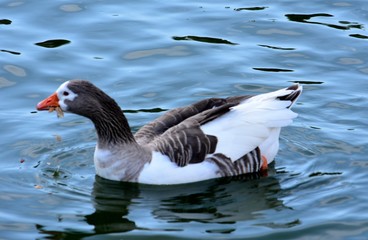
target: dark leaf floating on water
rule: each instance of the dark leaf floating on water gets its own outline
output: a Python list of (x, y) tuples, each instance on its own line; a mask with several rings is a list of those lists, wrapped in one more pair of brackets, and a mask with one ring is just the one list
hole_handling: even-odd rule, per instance
[(333, 15), (324, 13), (317, 13), (315, 14), (288, 14), (284, 15), (291, 21), (300, 22), (306, 22), (306, 20), (310, 20), (311, 18), (318, 17), (333, 17)]
[(293, 70), (287, 69), (270, 68), (254, 68), (252, 69), (260, 71), (273, 72), (293, 72)]
[(174, 36), (173, 39), (179, 41), (186, 40), (190, 40), (194, 41), (210, 43), (215, 44), (225, 44), (234, 45), (238, 45), (237, 43), (233, 43), (227, 40), (222, 39), (218, 38), (207, 37), (191, 36), (181, 36), (183, 37), (178, 36)]
[(11, 20), (7, 19), (0, 19), (0, 24), (7, 25), (9, 25), (13, 22)]
[(368, 36), (359, 34), (351, 34), (348, 36), (361, 39), (368, 39)]
[(250, 11), (256, 11), (263, 10), (269, 7), (245, 7), (243, 8), (236, 8), (233, 10), (237, 11), (241, 11), (245, 10)]
[(13, 51), (7, 50), (1, 49), (3, 50), (0, 50), (2, 52), (4, 52), (16, 55), (20, 55), (21, 53)]
[(315, 172), (313, 173), (312, 173), (308, 176), (311, 177), (319, 176), (328, 175), (340, 175), (343, 173), (341, 172)]
[(47, 48), (54, 48), (59, 47), (66, 44), (68, 44), (72, 41), (61, 39), (52, 39), (54, 40), (49, 40), (42, 42), (35, 43), (35, 45), (36, 45)]
[(346, 21), (339, 21), (340, 24), (342, 24), (342, 25), (325, 23), (314, 21), (306, 21), (309, 20), (315, 17), (332, 17), (334, 16), (329, 14), (323, 13), (317, 13), (315, 14), (286, 14), (285, 16), (291, 21), (305, 23), (315, 24), (322, 25), (341, 30), (348, 30), (352, 28), (354, 28), (363, 29), (363, 25), (358, 23), (353, 23)]
[(272, 49), (279, 50), (295, 50), (295, 48), (286, 48), (273, 46), (267, 45), (260, 45), (262, 44), (258, 45), (258, 46)]
[(319, 81), (311, 81), (303, 80), (300, 80), (296, 81), (289, 81), (293, 83), (306, 84), (322, 84), (325, 82)]
[(229, 234), (237, 230), (234, 228), (230, 228), (228, 229), (220, 229), (206, 230), (207, 233), (216, 233), (225, 234)]

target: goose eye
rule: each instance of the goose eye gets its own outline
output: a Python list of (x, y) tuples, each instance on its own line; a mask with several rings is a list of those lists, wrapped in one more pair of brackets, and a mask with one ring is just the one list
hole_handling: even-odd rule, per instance
[(69, 92), (65, 91), (63, 92), (63, 96), (68, 96), (69, 94)]

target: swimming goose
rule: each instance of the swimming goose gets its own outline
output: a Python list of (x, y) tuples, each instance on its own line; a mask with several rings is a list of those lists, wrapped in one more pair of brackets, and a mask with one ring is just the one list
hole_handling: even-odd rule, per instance
[(94, 124), (97, 133), (98, 139), (94, 154), (94, 162), (97, 175), (110, 180), (136, 182), (150, 184), (177, 184), (193, 182), (216, 178), (254, 173), (266, 170), (269, 163), (273, 161), (279, 147), (280, 128), (290, 124), (297, 114), (289, 110), (302, 92), (302, 87), (298, 84), (273, 92), (252, 96), (239, 96), (224, 98), (211, 98), (202, 100), (191, 105), (170, 110), (154, 121), (144, 126), (133, 135), (131, 131), (127, 120), (118, 104), (109, 96), (90, 82), (83, 80), (71, 80), (64, 83), (50, 96), (37, 104), (37, 110), (52, 110), (56, 108), (89, 118)]

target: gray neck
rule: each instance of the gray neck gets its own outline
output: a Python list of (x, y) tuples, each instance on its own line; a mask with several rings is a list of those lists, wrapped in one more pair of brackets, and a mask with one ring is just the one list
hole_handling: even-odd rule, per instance
[(122, 181), (137, 182), (140, 173), (146, 163), (150, 162), (151, 158), (151, 150), (147, 147), (139, 145), (135, 140), (128, 123), (122, 111), (118, 105), (112, 106), (110, 103), (110, 106), (106, 106), (94, 117), (90, 117), (95, 126), (98, 137), (98, 141), (95, 153), (95, 163), (96, 173), (100, 176), (108, 179)]
[(98, 137), (98, 145), (102, 148), (108, 148), (109, 146), (127, 144), (136, 144), (133, 134), (132, 134), (127, 120), (119, 106), (115, 105), (110, 105), (105, 107), (100, 111), (88, 117), (92, 120), (93, 124), (94, 122), (95, 127)]

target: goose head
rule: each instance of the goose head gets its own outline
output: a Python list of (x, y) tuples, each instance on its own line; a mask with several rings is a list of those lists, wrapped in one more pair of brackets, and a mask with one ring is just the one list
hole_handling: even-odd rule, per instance
[(54, 93), (42, 101), (37, 104), (37, 110), (48, 110), (51, 108), (55, 108), (60, 107), (63, 112), (69, 112), (77, 114), (88, 118), (93, 119), (95, 114), (103, 114), (107, 110), (113, 110), (120, 111), (120, 109), (112, 98), (111, 98), (101, 90), (88, 81), (80, 80), (71, 80), (63, 83), (59, 87)]
[(135, 141), (126, 118), (118, 104), (109, 96), (90, 82), (83, 80), (70, 80), (60, 85), (60, 87), (51, 95), (37, 104), (37, 110), (52, 110), (55, 108), (60, 108), (64, 112), (68, 112), (80, 115), (89, 118), (94, 123), (99, 139), (99, 144), (135, 142)]

